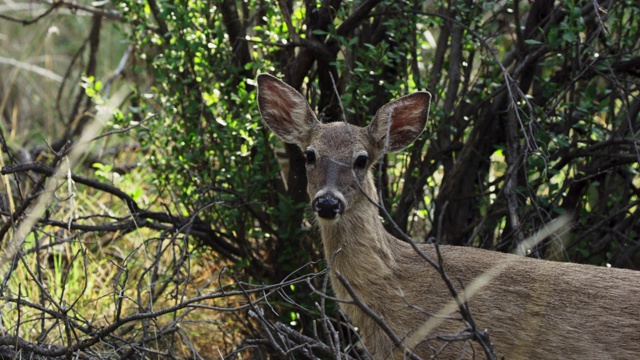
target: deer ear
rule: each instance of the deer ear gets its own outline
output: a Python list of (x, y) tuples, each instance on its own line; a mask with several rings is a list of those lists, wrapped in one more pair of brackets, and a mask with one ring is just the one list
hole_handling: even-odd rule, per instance
[(399, 151), (405, 148), (418, 138), (425, 126), (428, 116), (431, 98), (431, 94), (427, 92), (416, 92), (393, 101), (381, 107), (378, 111), (368, 127), (369, 133), (373, 142), (380, 150), (392, 152)]
[(271, 130), (281, 139), (285, 142), (299, 145), (301, 148), (307, 142), (311, 132), (319, 123), (313, 112), (304, 97), (292, 87), (280, 80), (268, 74), (261, 74), (257, 76), (258, 88), (258, 105), (262, 118)]

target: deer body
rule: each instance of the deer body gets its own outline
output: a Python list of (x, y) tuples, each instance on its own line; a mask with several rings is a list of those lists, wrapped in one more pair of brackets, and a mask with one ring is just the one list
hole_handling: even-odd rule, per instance
[[(457, 311), (443, 311), (452, 303), (452, 296), (437, 271), (426, 263), (411, 246), (387, 233), (379, 219), (376, 190), (370, 168), (385, 151), (399, 151), (415, 140), (422, 133), (428, 113), (430, 96), (426, 91), (406, 96), (381, 107), (369, 126), (362, 128), (343, 123), (322, 124), (318, 121), (305, 100), (297, 91), (272, 76), (261, 74), (258, 78), (260, 112), (267, 125), (284, 141), (297, 144), (305, 152), (309, 197), (319, 225), (333, 290), (338, 298), (352, 300), (349, 289), (390, 328), (403, 345), (399, 348), (374, 319), (354, 303), (340, 303), (341, 310), (360, 331), (364, 348), (375, 359), (404, 359), (408, 350), (423, 358), (453, 359), (483, 357), (481, 346), (469, 341), (446, 342), (466, 328)], [(466, 247), (440, 246), (449, 279), (470, 285), (479, 277), (491, 274), (491, 281), (466, 297), (477, 328), (488, 330), (497, 355), (509, 359), (634, 359), (640, 357), (640, 273), (634, 271), (546, 261)], [(420, 249), (432, 259), (437, 258), (434, 245), (420, 244)]]

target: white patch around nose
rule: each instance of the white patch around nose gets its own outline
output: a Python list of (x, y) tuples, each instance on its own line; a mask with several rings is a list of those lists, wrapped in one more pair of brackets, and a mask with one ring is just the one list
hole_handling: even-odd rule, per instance
[(342, 193), (340, 191), (333, 187), (325, 187), (316, 192), (316, 193), (313, 198), (312, 201), (323, 196), (329, 195), (330, 196), (334, 197), (340, 201), (343, 205), (345, 209), (349, 206), (346, 199)]

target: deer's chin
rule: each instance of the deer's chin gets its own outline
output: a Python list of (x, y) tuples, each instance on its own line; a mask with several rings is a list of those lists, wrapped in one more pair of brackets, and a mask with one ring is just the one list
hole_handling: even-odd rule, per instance
[(332, 216), (322, 216), (317, 212), (316, 211), (315, 216), (319, 224), (326, 225), (331, 225), (336, 223), (340, 220), (341, 216), (341, 213), (337, 213)]

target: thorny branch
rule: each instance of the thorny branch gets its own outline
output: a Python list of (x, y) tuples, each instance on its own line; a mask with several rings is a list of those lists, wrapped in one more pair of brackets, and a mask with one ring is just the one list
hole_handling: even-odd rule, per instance
[[(47, 314), (54, 318), (62, 320), (74, 329), (84, 333), (82, 341), (72, 342), (67, 346), (54, 346), (47, 344), (36, 344), (22, 339), (16, 336), (0, 336), (0, 355), (2, 355), (2, 346), (12, 346), (17, 350), (23, 350), (36, 355), (51, 357), (60, 357), (66, 354), (86, 351), (103, 339), (111, 339), (117, 342), (124, 342), (132, 340), (123, 340), (117, 335), (117, 331), (132, 322), (139, 322), (146, 319), (156, 319), (164, 315), (174, 313), (194, 307), (224, 312), (235, 312), (252, 308), (256, 309), (254, 303), (262, 302), (282, 289), (292, 285), (306, 282), (309, 277), (318, 276), (313, 274), (299, 277), (273, 285), (262, 285), (244, 284), (239, 281), (222, 287), (207, 294), (185, 299), (172, 306), (152, 311), (141, 312), (122, 317), (117, 317), (105, 326), (97, 326), (87, 319), (71, 317), (60, 309), (53, 310), (38, 304), (31, 303), (21, 299), (4, 295), (0, 297), (3, 302), (16, 304), (20, 308), (30, 308)], [(209, 300), (220, 299), (232, 299), (239, 297), (245, 297), (250, 300), (249, 304), (231, 307), (219, 306), (205, 306), (200, 304)], [(141, 346), (147, 341), (143, 340), (138, 343), (129, 343), (128, 346)], [(230, 290), (239, 286), (242, 290)], [(304, 337), (298, 337), (298, 340), (308, 340)], [(326, 345), (323, 350), (328, 351)]]
[[(481, 331), (477, 329), (466, 300), (461, 297), (446, 272), (440, 251), (438, 241), (434, 244), (438, 257), (437, 262), (432, 259), (421, 250), (412, 238), (400, 229), (387, 210), (382, 201), (378, 202), (367, 193), (358, 180), (357, 174), (352, 169), (352, 177), (359, 190), (367, 199), (371, 203), (377, 207), (380, 212), (391, 225), (396, 234), (400, 235), (401, 240), (411, 245), (413, 249), (426, 263), (437, 271), (446, 285), (457, 305), (460, 313), (468, 328), (464, 331), (459, 336), (447, 339), (448, 342), (470, 340), (477, 341), (483, 349), (488, 359), (497, 359), (489, 338), (489, 334), (485, 331)], [(411, 350), (406, 348), (404, 341), (399, 338), (380, 316), (379, 316), (360, 299), (347, 281), (341, 274), (337, 273), (337, 277), (348, 292), (357, 306), (380, 326), (393, 342), (395, 346), (412, 359), (418, 358)], [(383, 162), (378, 163), (378, 198), (383, 199), (381, 179), (383, 170)], [(385, 143), (384, 147), (389, 148), (389, 132), (392, 122), (393, 111), (390, 111), (388, 116)], [(344, 121), (346, 122), (346, 115), (339, 95), (338, 98)], [(334, 90), (338, 95), (338, 91), (334, 81)]]

